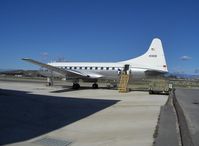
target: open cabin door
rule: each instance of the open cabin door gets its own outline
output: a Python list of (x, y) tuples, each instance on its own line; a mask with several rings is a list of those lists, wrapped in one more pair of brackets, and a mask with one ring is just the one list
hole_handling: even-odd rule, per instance
[(130, 74), (130, 65), (129, 64), (125, 64), (124, 66), (124, 70), (123, 70), (125, 74)]

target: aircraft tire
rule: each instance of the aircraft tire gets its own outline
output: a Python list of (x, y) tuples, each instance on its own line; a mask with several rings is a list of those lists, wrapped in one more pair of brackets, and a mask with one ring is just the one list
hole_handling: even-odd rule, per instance
[(73, 89), (78, 90), (80, 87), (81, 86), (77, 83), (74, 83), (72, 87)]
[(149, 90), (149, 94), (153, 94), (155, 93), (151, 90)]
[(93, 89), (98, 89), (98, 84), (94, 83), (92, 86)]

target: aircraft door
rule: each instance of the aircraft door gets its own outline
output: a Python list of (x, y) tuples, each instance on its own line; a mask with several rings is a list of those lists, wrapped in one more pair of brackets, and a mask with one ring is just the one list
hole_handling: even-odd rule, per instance
[(124, 70), (122, 70), (126, 73), (124, 74), (129, 74), (130, 69), (130, 65), (129, 64), (125, 64), (124, 66)]

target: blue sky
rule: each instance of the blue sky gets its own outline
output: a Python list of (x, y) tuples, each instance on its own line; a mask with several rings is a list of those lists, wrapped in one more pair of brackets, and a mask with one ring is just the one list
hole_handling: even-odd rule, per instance
[(176, 72), (194, 74), (198, 74), (199, 68), (198, 61), (199, 63), (199, 2), (192, 0), (167, 0), (163, 1), (157, 0), (69, 0), (0, 0), (0, 69), (34, 69), (38, 67), (19, 60), (24, 57), (30, 57), (44, 62), (48, 62), (60, 58), (70, 61), (97, 61), (101, 62), (108, 61), (117, 61), (124, 60), (138, 56), (145, 52), (148, 48), (153, 38), (157, 37), (161, 38), (165, 52), (170, 73), (171, 72)]

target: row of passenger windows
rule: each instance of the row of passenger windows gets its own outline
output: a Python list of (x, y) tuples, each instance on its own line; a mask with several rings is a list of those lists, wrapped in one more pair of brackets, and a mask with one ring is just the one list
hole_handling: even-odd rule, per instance
[(70, 69), (70, 70), (74, 69), (75, 71), (75, 69), (84, 70), (117, 70), (122, 68), (108, 67), (61, 67), (59, 68), (66, 69)]

